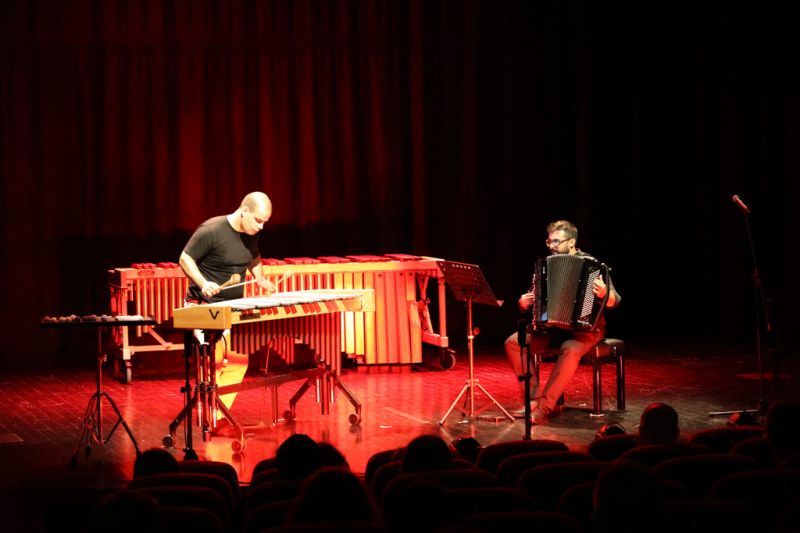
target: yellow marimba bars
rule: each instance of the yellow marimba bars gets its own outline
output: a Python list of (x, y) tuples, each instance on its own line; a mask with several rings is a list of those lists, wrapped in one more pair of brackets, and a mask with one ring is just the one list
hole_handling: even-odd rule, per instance
[[(442, 259), (401, 254), (378, 256), (369, 255), (338, 257), (267, 259), (263, 261), (264, 272), (280, 291), (295, 291), (321, 289), (374, 289), (375, 311), (345, 312), (342, 317), (342, 352), (359, 364), (409, 364), (422, 362), (422, 344), (426, 343), (444, 349), (448, 348), (444, 278), (436, 264)], [(179, 266), (173, 263), (137, 264), (127, 268), (118, 268), (108, 271), (112, 314), (152, 316), (159, 325), (152, 327), (141, 327), (130, 333), (123, 327), (115, 339), (127, 381), (131, 380), (131, 356), (136, 352), (171, 350), (182, 350), (183, 346), (164, 339), (163, 333), (170, 328), (173, 309), (182, 307), (188, 281)], [(287, 352), (291, 352), (293, 341), (278, 339), (272, 325), (256, 325), (234, 329), (231, 336), (231, 349), (244, 353), (252, 353), (264, 345), (267, 336), (272, 337), (273, 343), (284, 344)], [(430, 301), (429, 292), (434, 292), (438, 307), (438, 329), (434, 328), (428, 306)], [(246, 286), (245, 296), (257, 296), (261, 291), (253, 284)], [(143, 342), (146, 335), (152, 337), (149, 343)]]

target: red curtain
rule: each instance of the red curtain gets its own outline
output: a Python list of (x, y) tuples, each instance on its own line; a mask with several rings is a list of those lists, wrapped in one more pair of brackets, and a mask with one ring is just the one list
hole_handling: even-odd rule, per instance
[[(39, 204), (33, 196), (57, 199), (60, 209), (50, 209), (36, 217), (44, 234), (129, 234), (192, 229), (209, 214), (232, 211), (247, 191), (264, 189), (275, 204), (273, 223), (302, 225), (328, 221), (355, 220), (376, 209), (396, 216), (406, 174), (397, 146), (414, 149), (414, 140), (405, 133), (406, 111), (414, 105), (408, 85), (409, 51), (408, 3), (402, 2), (257, 2), (137, 1), (17, 2), (3, 8), (10, 54), (4, 54), (3, 74), (5, 141), (4, 175), (14, 178), (4, 185), (5, 208)], [(18, 216), (8, 223), (23, 225), (30, 217), (22, 210), (15, 210)]]
[[(581, 246), (614, 266), (616, 284), (628, 302), (615, 312), (614, 322), (624, 332), (744, 337), (752, 335), (750, 260), (739, 215), (729, 198), (738, 193), (753, 205), (754, 232), (767, 292), (778, 295), (776, 316), (792, 327), (798, 314), (792, 303), (799, 293), (792, 242), (798, 222), (798, 12), (797, 6), (720, 9), (690, 1), (651, 6), (640, 2), (445, 0), (7, 0), (0, 3), (0, 232), (3, 246), (0, 282), (0, 336), (11, 341), (0, 360), (6, 366), (54, 356), (63, 339), (41, 334), (37, 324), (42, 315), (107, 311), (106, 270), (138, 261), (175, 261), (191, 230), (208, 217), (233, 211), (245, 192), (262, 189), (272, 197), (275, 213), (261, 240), (265, 256), (406, 252), (479, 263), (500, 298), (513, 301), (529, 282), (532, 261), (543, 253), (544, 224), (556, 218), (574, 219), (581, 231)], [(516, 318), (513, 308), (484, 316), (484, 339), (500, 342)], [(667, 292), (652, 279), (666, 276), (671, 287)]]

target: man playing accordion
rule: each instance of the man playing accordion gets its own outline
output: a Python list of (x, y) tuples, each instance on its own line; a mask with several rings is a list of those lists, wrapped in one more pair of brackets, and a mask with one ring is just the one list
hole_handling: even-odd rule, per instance
[[(587, 288), (598, 301), (606, 300), (604, 305), (590, 329), (549, 328), (527, 328), (527, 341), (531, 354), (548, 349), (558, 348), (559, 354), (548, 380), (543, 388), (537, 383), (531, 383), (531, 423), (536, 424), (544, 424), (557, 413), (556, 408), (557, 401), (574, 374), (582, 357), (588, 353), (605, 335), (605, 320), (602, 314), (602, 309), (615, 307), (621, 302), (621, 297), (616, 291), (610, 277), (605, 281), (602, 275), (595, 275)], [(594, 260), (594, 258), (577, 248), (578, 231), (575, 225), (565, 219), (550, 223), (547, 227), (548, 238), (545, 242), (551, 255), (565, 254)], [(504, 346), (507, 358), (516, 375), (521, 377), (524, 373), (523, 353), (518, 340), (518, 333), (515, 332), (506, 339)], [(520, 310), (526, 312), (535, 306), (535, 287), (532, 286), (530, 290), (520, 296), (518, 303)]]

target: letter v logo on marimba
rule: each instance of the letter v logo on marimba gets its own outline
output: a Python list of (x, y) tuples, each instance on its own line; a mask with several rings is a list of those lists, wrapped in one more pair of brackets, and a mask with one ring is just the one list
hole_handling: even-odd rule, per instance
[(220, 313), (220, 311), (216, 311), (209, 309), (209, 312), (213, 320), (216, 320)]

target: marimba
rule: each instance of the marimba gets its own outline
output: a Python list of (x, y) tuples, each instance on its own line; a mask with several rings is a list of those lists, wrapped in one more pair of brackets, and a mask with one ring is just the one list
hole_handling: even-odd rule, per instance
[[(344, 290), (322, 289), (317, 290), (285, 292), (180, 308), (173, 310), (174, 327), (187, 330), (203, 330), (212, 340), (207, 346), (192, 350), (192, 335), (186, 335), (184, 343), (187, 360), (196, 353), (196, 382), (194, 397), (188, 400), (183, 410), (169, 427), (169, 434), (164, 440), (165, 445), (172, 447), (177, 426), (196, 406), (205, 441), (216, 422), (216, 409), (220, 410), (238, 432), (239, 440), (233, 443), (234, 452), (243, 449), (245, 444), (243, 428), (237, 423), (225, 405), (219, 401), (219, 396), (248, 388), (269, 386), (294, 379), (306, 379), (306, 383), (290, 401), (287, 418), (293, 418), (297, 401), (312, 384), (316, 383), (323, 415), (328, 413), (334, 387), (341, 388), (357, 412), (349, 418), (355, 425), (361, 420), (361, 404), (339, 379), (342, 338), (342, 317), (344, 313), (374, 312), (374, 291), (370, 289), (352, 289)], [(314, 350), (317, 367), (313, 370), (265, 378), (254, 383), (217, 387), (213, 344), (219, 340), (222, 330), (230, 330), (232, 335), (245, 330), (254, 351), (276, 339), (286, 339), (293, 345), (296, 338)]]
[[(169, 330), (173, 309), (182, 307), (188, 289), (189, 281), (177, 263), (138, 263), (126, 268), (118, 268), (108, 271), (108, 280), (111, 314), (115, 316), (137, 315), (152, 317), (156, 324), (152, 326), (138, 326), (134, 328), (116, 328), (113, 333), (113, 343), (119, 351), (115, 355), (115, 367), (123, 372), (125, 382), (130, 384), (132, 377), (132, 369), (131, 358), (134, 353), (183, 349), (183, 344), (170, 342), (164, 338)], [(147, 336), (157, 343), (151, 344), (141, 342), (135, 343), (134, 339), (141, 341)]]
[[(337, 375), (341, 374), (342, 312), (375, 312), (374, 291), (370, 289), (322, 289), (314, 290), (284, 292), (179, 308), (174, 310), (173, 325), (177, 329), (232, 330), (231, 338), (236, 338), (250, 350), (246, 353), (252, 353), (278, 338), (297, 338), (312, 349), (331, 371)], [(287, 363), (294, 362), (290, 357)]]
[[(445, 282), (437, 263), (442, 259), (402, 254), (390, 254), (385, 256), (365, 255), (338, 257), (267, 259), (262, 260), (265, 275), (283, 291), (326, 289), (372, 289), (374, 293), (375, 311), (345, 312), (342, 322), (342, 352), (359, 364), (409, 364), (422, 362), (422, 343), (438, 347), (442, 350), (443, 364), (452, 363), (448, 345), (446, 326)], [(179, 349), (184, 347), (164, 339), (171, 326), (172, 310), (181, 307), (189, 283), (178, 265), (173, 263), (140, 264), (108, 271), (112, 314), (139, 314), (153, 317), (159, 325), (154, 328), (138, 328), (131, 334), (124, 330), (115, 338), (128, 383), (131, 378), (131, 356), (136, 352)], [(252, 353), (263, 334), (259, 327), (234, 329), (231, 340), (232, 348), (243, 353)], [(436, 280), (435, 297), (438, 302), (438, 330), (434, 328), (428, 306), (430, 280)], [(261, 294), (256, 286), (248, 285), (245, 295), (254, 296)], [(149, 334), (158, 344), (134, 343)], [(284, 350), (291, 351), (291, 345), (285, 345)], [(291, 359), (291, 354), (282, 353)]]
[[(422, 342), (447, 349), (445, 293), (444, 277), (437, 265), (440, 259), (399, 254), (391, 254), (386, 256), (358, 255), (344, 257), (290, 258), (282, 261), (269, 259), (263, 261), (262, 268), (266, 276), (282, 290), (289, 290), (369, 288), (375, 290), (375, 312), (345, 316), (343, 352), (359, 363), (370, 364), (422, 363)], [(428, 308), (428, 282), (434, 278), (437, 282), (438, 316), (438, 334), (434, 329)], [(257, 294), (260, 290), (253, 284), (247, 287), (250, 294)]]

